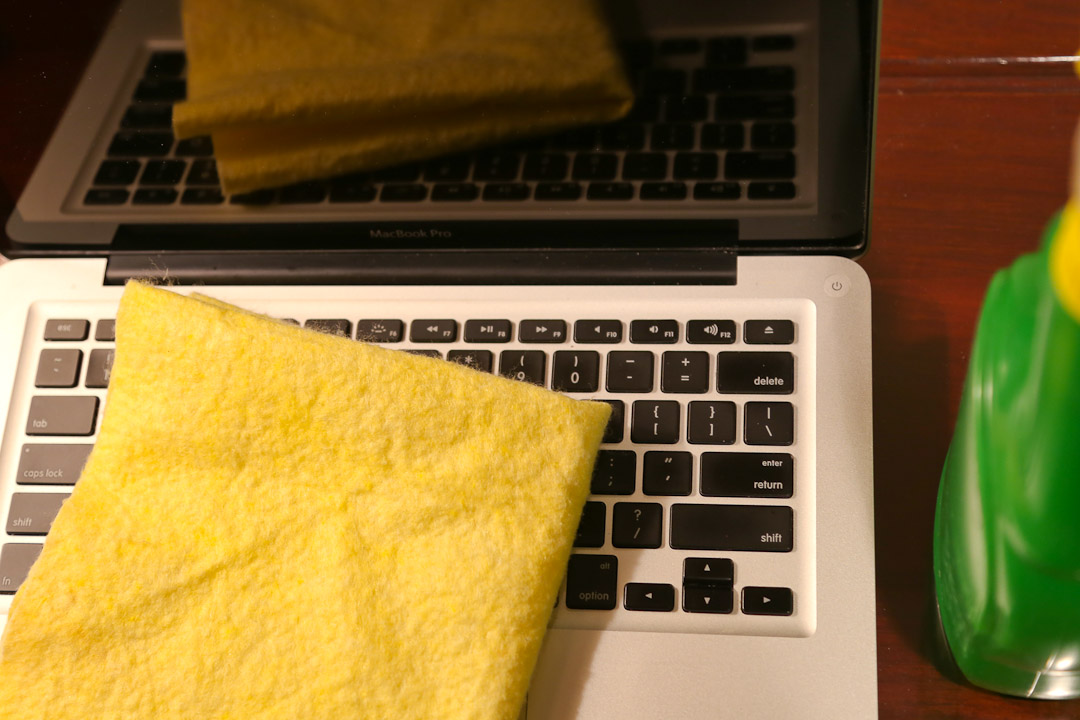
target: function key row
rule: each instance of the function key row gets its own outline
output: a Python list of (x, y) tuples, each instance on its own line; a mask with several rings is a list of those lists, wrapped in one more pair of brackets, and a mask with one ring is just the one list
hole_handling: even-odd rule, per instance
[[(49, 341), (85, 341), (89, 335), (90, 321), (85, 319), (47, 319), (42, 339)], [(97, 341), (110, 342), (115, 340), (115, 319), (102, 319), (97, 322), (94, 339)]]

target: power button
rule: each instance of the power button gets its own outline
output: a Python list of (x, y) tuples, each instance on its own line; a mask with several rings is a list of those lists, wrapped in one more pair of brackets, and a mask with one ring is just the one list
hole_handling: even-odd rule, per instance
[(832, 297), (842, 297), (848, 293), (850, 281), (847, 276), (841, 274), (837, 274), (827, 277), (824, 284), (825, 295)]

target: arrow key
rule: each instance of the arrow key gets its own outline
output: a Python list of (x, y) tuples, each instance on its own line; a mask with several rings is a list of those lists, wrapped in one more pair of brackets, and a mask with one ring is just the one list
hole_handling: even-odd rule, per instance
[(672, 585), (651, 583), (627, 583), (624, 589), (624, 606), (627, 610), (642, 611), (667, 612), (673, 611), (675, 606), (674, 589)]
[(743, 587), (742, 602), (742, 610), (743, 614), (760, 615), (788, 616), (793, 613), (793, 594), (791, 589), (782, 587), (748, 587)]
[(683, 589), (683, 608), (684, 612), (701, 613), (730, 614), (733, 609), (733, 593), (730, 586), (703, 586), (685, 585)]
[(722, 558), (705, 558), (689, 557), (684, 559), (683, 575), (684, 583), (690, 585), (726, 585), (730, 588), (734, 578), (734, 568), (732, 559)]

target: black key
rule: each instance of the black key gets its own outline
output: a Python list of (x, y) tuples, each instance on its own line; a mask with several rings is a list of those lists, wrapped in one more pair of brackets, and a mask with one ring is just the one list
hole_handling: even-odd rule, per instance
[(650, 68), (643, 71), (640, 76), (640, 87), (643, 95), (680, 95), (685, 92), (687, 77), (687, 73), (683, 70), (664, 68)]
[(747, 45), (745, 37), (722, 37), (710, 39), (706, 45), (706, 64), (711, 66), (736, 65), (745, 63), (747, 59)]
[(184, 100), (186, 96), (186, 80), (174, 78), (146, 78), (139, 82), (133, 97), (138, 102), (165, 102), (174, 103)]
[(491, 351), (477, 349), (475, 350), (450, 350), (447, 354), (447, 360), (463, 365), (482, 372), (491, 372), (493, 357)]
[(790, 588), (780, 587), (758, 587), (748, 586), (743, 588), (742, 595), (742, 613), (750, 615), (790, 616), (793, 612), (793, 595)]
[(705, 352), (665, 352), (662, 359), (661, 390), (666, 393), (704, 393), (708, 391), (709, 381), (709, 355)]
[(41, 351), (35, 381), (35, 387), (44, 388), (68, 388), (77, 386), (83, 352), (77, 349), (46, 349)]
[(677, 320), (633, 320), (630, 327), (630, 339), (632, 343), (663, 344), (677, 343), (679, 337)]
[(624, 588), (624, 608), (628, 610), (643, 611), (669, 612), (675, 609), (674, 587), (668, 584), (644, 583), (627, 583)]
[(777, 119), (786, 119), (794, 117), (795, 106), (793, 95), (778, 95), (756, 96), (741, 95), (732, 96), (724, 95), (717, 97), (715, 105), (715, 116), (718, 120), (729, 119), (749, 119), (754, 118)]
[(523, 320), (519, 325), (519, 341), (529, 343), (561, 343), (566, 341), (567, 333), (566, 322), (562, 320)]
[(622, 56), (624, 64), (629, 71), (638, 70), (649, 67), (653, 64), (654, 52), (654, 43), (649, 39), (642, 38), (633, 40), (626, 41), (620, 44), (620, 52)]
[(598, 555), (572, 554), (569, 560), (566, 578), (566, 606), (571, 609), (602, 610), (610, 610), (615, 608), (617, 595), (617, 577), (618, 559), (613, 555)]
[(733, 179), (769, 179), (776, 178), (783, 179), (794, 178), (796, 172), (795, 157), (791, 152), (775, 151), (765, 151), (763, 152), (734, 152), (726, 154), (725, 163), (725, 172), (727, 177)]
[(7, 543), (0, 550), (0, 594), (14, 594), (26, 577), (31, 567), (40, 554), (42, 548), (41, 544), (15, 543)]
[(528, 350), (524, 351), (518, 350), (507, 350), (500, 354), (499, 374), (510, 379), (528, 382), (541, 386), (545, 386), (546, 366), (546, 354), (542, 351)]
[(623, 335), (623, 326), (620, 320), (577, 320), (574, 326), (574, 340), (579, 343), (620, 343)]
[(441, 183), (434, 186), (432, 190), (431, 199), (435, 201), (465, 202), (476, 200), (479, 196), (479, 187), (471, 183)]
[(735, 93), (758, 92), (782, 92), (794, 90), (795, 81), (794, 68), (787, 66), (762, 66), (734, 69), (702, 68), (694, 71), (694, 92), (714, 92)]
[(360, 341), (380, 343), (394, 343), (399, 342), (403, 339), (404, 324), (401, 320), (395, 319), (363, 319), (357, 321), (355, 338)]
[(784, 453), (724, 453), (708, 452), (701, 455), (700, 493), (704, 496), (725, 497), (789, 498), (793, 493), (793, 457)]
[[(273, 203), (276, 197), (276, 190), (270, 189), (263, 189), (229, 196), (229, 200), (230, 204), (246, 206), (264, 206)], [(371, 197), (375, 196), (373, 191)]]
[(744, 127), (740, 124), (727, 123), (721, 124), (711, 123), (703, 126), (701, 136), (701, 145), (703, 149), (715, 150), (719, 149), (734, 150), (742, 149), (744, 142)]
[(555, 150), (591, 150), (599, 147), (599, 130), (594, 127), (585, 127), (567, 130), (552, 136), (550, 143)]
[(599, 354), (594, 351), (559, 351), (554, 354), (552, 381), (552, 390), (567, 392), (595, 392), (599, 384)]
[(744, 341), (749, 344), (790, 344), (794, 342), (794, 323), (790, 320), (748, 320), (744, 325)]
[(568, 182), (562, 182), (558, 183), (539, 183), (536, 187), (534, 199), (541, 200), (578, 200), (582, 194), (582, 188), (578, 183)]
[(168, 132), (141, 132), (126, 130), (121, 130), (115, 134), (108, 149), (108, 156), (113, 157), (133, 157), (144, 156), (155, 157), (167, 155), (172, 146), (174, 139), (172, 134)]
[(587, 196), (589, 200), (629, 200), (633, 198), (634, 188), (632, 184), (623, 182), (617, 183), (602, 183), (594, 182), (589, 184)]
[(574, 547), (582, 547), (596, 548), (604, 546), (606, 531), (606, 508), (603, 502), (590, 501), (585, 503), (582, 515), (578, 525), (574, 542)]
[(528, 184), (524, 183), (489, 183), (485, 185), (483, 193), (483, 199), (487, 201), (519, 201), (526, 200), (529, 196), (530, 189)]
[(615, 180), (618, 157), (613, 154), (588, 153), (580, 153), (575, 157), (573, 176), (575, 180)]
[(186, 162), (179, 160), (148, 160), (138, 181), (143, 185), (174, 185), (180, 181), (186, 168)]
[(795, 45), (795, 39), (792, 35), (782, 34), (759, 36), (753, 39), (752, 43), (752, 47), (755, 52), (780, 52), (792, 50)]
[(329, 199), (330, 203), (349, 203), (370, 202), (375, 199), (377, 192), (376, 187), (370, 183), (367, 176), (345, 176), (336, 178), (331, 181)]
[(181, 200), (181, 204), (206, 205), (213, 205), (223, 203), (225, 199), (221, 192), (220, 188), (214, 187), (189, 187), (182, 193)]
[(517, 179), (521, 158), (516, 153), (482, 153), (475, 160), (473, 175), (473, 180), (490, 181), (507, 181)]
[(734, 321), (728, 320), (692, 320), (687, 323), (687, 342), (694, 344), (730, 344), (735, 342), (736, 328)]
[(71, 495), (59, 493), (13, 493), (6, 529), (10, 535), (46, 535), (51, 528), (52, 523), (62, 504)]
[(679, 55), (694, 54), (700, 52), (701, 48), (701, 41), (695, 38), (687, 38), (669, 38), (661, 40), (659, 44), (659, 52), (663, 55)]
[(739, 184), (734, 182), (697, 182), (694, 188), (694, 196), (695, 200), (735, 200), (741, 198), (741, 189)]
[(711, 180), (717, 176), (719, 169), (718, 157), (716, 153), (689, 153), (681, 152), (676, 154), (674, 165), (674, 178), (679, 179), (696, 179)]
[(687, 188), (684, 182), (646, 182), (641, 185), (640, 192), (640, 198), (644, 200), (684, 200), (687, 196)]
[(213, 155), (213, 145), (210, 136), (197, 136), (179, 141), (174, 152), (177, 156), (200, 157), (209, 157)]
[(427, 186), (420, 184), (389, 184), (383, 186), (380, 196), (380, 200), (384, 202), (416, 202), (423, 201), (427, 196)]
[(702, 95), (691, 95), (687, 96), (672, 96), (667, 99), (664, 119), (668, 122), (693, 122), (705, 120), (708, 115), (708, 105), (707, 98)]
[(794, 443), (794, 406), (789, 402), (748, 402), (745, 406), (744, 441), (747, 445), (773, 445), (786, 446)]
[(614, 504), (612, 524), (612, 543), (614, 547), (625, 548), (660, 548), (662, 540), (663, 506), (657, 503), (641, 503), (619, 502)]
[(795, 126), (789, 122), (768, 123), (758, 122), (751, 127), (751, 144), (754, 149), (792, 149), (795, 145)]
[(395, 183), (412, 183), (418, 181), (420, 176), (420, 166), (416, 164), (405, 164), (381, 169), (375, 172), (372, 177), (375, 181)]
[(127, 185), (133, 182), (138, 174), (140, 167), (140, 162), (136, 160), (107, 160), (102, 163), (93, 180), (93, 185)]
[(31, 400), (30, 409), (25, 431), (28, 436), (88, 436), (93, 434), (99, 401), (97, 397), (91, 396), (34, 396)]
[(670, 544), (672, 548), (717, 551), (743, 551), (790, 552), (793, 547), (793, 514), (790, 507), (778, 506), (712, 505), (676, 504), (671, 506)]
[(667, 177), (667, 155), (663, 153), (633, 153), (625, 156), (623, 165), (622, 178), (626, 180), (661, 180)]
[(318, 332), (347, 338), (351, 338), (352, 332), (351, 322), (346, 319), (309, 319), (304, 322), (304, 327)]
[(628, 450), (600, 450), (598, 454), (591, 479), (591, 493), (595, 495), (628, 495), (633, 494), (636, 483), (636, 452)]
[(650, 451), (645, 453), (643, 469), (643, 494), (655, 496), (685, 496), (691, 494), (692, 482), (692, 454), (687, 452)]
[(630, 112), (625, 116), (626, 121), (639, 122), (655, 122), (659, 116), (659, 98), (655, 96), (638, 96), (635, 100)]
[(89, 205), (120, 205), (127, 201), (129, 194), (127, 190), (119, 189), (99, 189), (95, 188), (88, 191), (84, 198), (84, 204)]
[(678, 442), (680, 434), (681, 408), (677, 401), (634, 401), (633, 406), (631, 437), (633, 443), (672, 444)]
[(654, 380), (654, 357), (652, 353), (647, 351), (612, 351), (607, 358), (607, 376), (606, 387), (608, 392), (619, 393), (646, 393), (652, 391)]
[(412, 322), (410, 328), (410, 338), (412, 342), (455, 342), (458, 335), (458, 325), (456, 320), (448, 319), (419, 319)]
[(46, 321), (43, 337), (45, 341), (81, 341), (87, 338), (89, 331), (89, 321), (84, 319), (50, 319)]
[(645, 128), (639, 124), (625, 122), (601, 128), (601, 147), (606, 150), (641, 150), (645, 144)]
[(484, 342), (501, 343), (510, 342), (512, 335), (512, 325), (510, 320), (466, 320), (464, 331), (464, 342)]
[(420, 349), (405, 349), (404, 352), (413, 355), (437, 359), (442, 359), (442, 353), (436, 350)]
[(132, 198), (132, 204), (137, 205), (166, 205), (175, 203), (179, 196), (179, 192), (175, 188), (165, 187), (159, 188), (143, 188), (136, 190)]
[(88, 362), (85, 380), (86, 388), (107, 388), (111, 375), (111, 370), (114, 359), (114, 349), (98, 349), (91, 350)]
[(216, 162), (212, 159), (200, 159), (192, 162), (191, 166), (186, 179), (186, 184), (190, 186), (195, 185), (210, 185), (215, 186), (219, 184), (219, 178), (216, 166)]
[(566, 155), (554, 153), (531, 153), (526, 156), (522, 177), (526, 180), (540, 180), (557, 181), (562, 180), (566, 177), (569, 167), (569, 161)]
[(683, 608), (684, 612), (728, 614), (733, 611), (733, 591), (731, 586), (702, 586), (690, 585), (683, 588)]
[(424, 178), (430, 182), (455, 182), (467, 180), (472, 160), (466, 156), (455, 156), (436, 159), (428, 162), (425, 167)]
[(686, 557), (683, 564), (683, 585), (730, 586), (734, 580), (734, 566), (732, 560), (724, 558), (706, 558)]
[(100, 341), (115, 341), (115, 319), (102, 319), (97, 322), (97, 326), (95, 332), (95, 340)]
[(612, 410), (601, 442), (610, 444), (622, 442), (624, 436), (625, 416), (625, 403), (621, 400), (617, 400), (605, 399), (600, 401), (611, 405)]
[(688, 435), (688, 442), (696, 444), (734, 444), (736, 435), (736, 410), (734, 402), (710, 401), (694, 401), (689, 404)]
[(75, 485), (93, 445), (89, 444), (23, 444), (15, 483), (21, 485)]
[(311, 204), (320, 203), (327, 197), (327, 189), (325, 183), (313, 181), (308, 181), (285, 186), (281, 188), (278, 200), (280, 204)]
[(722, 352), (717, 354), (717, 392), (722, 393), (786, 394), (794, 392), (794, 356), (787, 352)]
[(139, 103), (130, 106), (126, 111), (121, 121), (121, 127), (127, 129), (160, 129), (167, 130), (172, 128), (172, 104), (149, 104)]
[(748, 198), (753, 199), (781, 199), (785, 200), (792, 199), (796, 196), (796, 187), (794, 183), (786, 182), (750, 182), (748, 188)]
[(694, 126), (687, 124), (680, 124), (676, 125), (657, 125), (652, 128), (651, 141), (651, 150), (688, 150), (694, 148)]
[(152, 54), (143, 74), (148, 77), (178, 77), (182, 72), (186, 63), (185, 54), (181, 51), (157, 51)]

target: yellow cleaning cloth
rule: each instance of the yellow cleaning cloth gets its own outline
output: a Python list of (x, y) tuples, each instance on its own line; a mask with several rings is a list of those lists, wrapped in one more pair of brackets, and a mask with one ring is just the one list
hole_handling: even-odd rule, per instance
[(624, 115), (633, 98), (597, 0), (411, 0), (407, 3), (370, 0), (184, 0), (183, 27), (188, 59), (188, 100), (174, 107), (174, 128), (179, 138), (211, 134), (223, 187), (228, 192), (243, 192), (317, 177), (396, 164), (583, 123), (608, 122)]
[(302, 330), (218, 303), (130, 283), (119, 308), (115, 362), (100, 436), (76, 487), (55, 521), (41, 555), (13, 600), (0, 658), (0, 718), (84, 720), (516, 719), (565, 567), (609, 409), (447, 363)]

